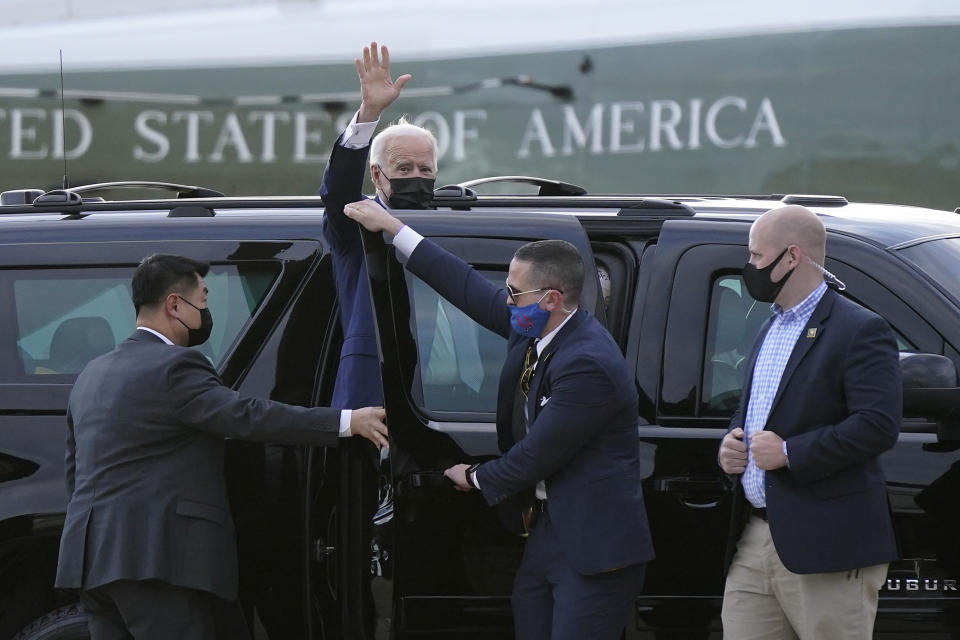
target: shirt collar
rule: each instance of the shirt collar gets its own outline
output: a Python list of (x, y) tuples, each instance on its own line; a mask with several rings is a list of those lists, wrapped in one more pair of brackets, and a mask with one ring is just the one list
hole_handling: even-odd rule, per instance
[(154, 335), (161, 339), (164, 342), (169, 345), (173, 346), (173, 342), (167, 338), (167, 337), (155, 330), (144, 326), (140, 326), (136, 328), (139, 330), (145, 331)]
[(788, 310), (784, 310), (781, 306), (775, 303), (771, 305), (771, 309), (781, 322), (786, 323), (790, 323), (799, 320), (805, 323), (809, 320), (814, 310), (819, 303), (827, 288), (826, 281), (819, 284), (803, 301)]
[(536, 342), (537, 355), (538, 359), (546, 347), (552, 340), (560, 330), (576, 313), (578, 309), (576, 308), (567, 315), (567, 316), (559, 325), (546, 335), (541, 338)]

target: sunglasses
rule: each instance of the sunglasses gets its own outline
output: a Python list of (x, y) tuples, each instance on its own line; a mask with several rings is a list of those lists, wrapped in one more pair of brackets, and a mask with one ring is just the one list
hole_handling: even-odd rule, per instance
[(508, 298), (515, 303), (518, 297), (525, 294), (551, 290), (555, 290), (562, 294), (563, 294), (563, 290), (555, 287), (542, 287), (526, 291), (516, 291), (513, 286), (507, 283), (504, 284), (508, 294)]

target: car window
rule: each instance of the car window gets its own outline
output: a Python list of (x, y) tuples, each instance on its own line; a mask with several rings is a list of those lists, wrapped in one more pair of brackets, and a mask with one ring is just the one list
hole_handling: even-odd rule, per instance
[(900, 255), (904, 257), (927, 274), (940, 285), (956, 300), (960, 300), (960, 277), (956, 268), (960, 254), (960, 238), (944, 238), (919, 243), (899, 250)]
[[(756, 301), (748, 293), (741, 277), (733, 274), (722, 276), (714, 280), (711, 288), (707, 340), (704, 359), (701, 410), (703, 416), (729, 416), (735, 411), (739, 402), (745, 372), (746, 360), (764, 321), (771, 316), (770, 305)], [(899, 351), (912, 351), (916, 348), (895, 331)]]
[[(499, 376), (506, 354), (506, 339), (480, 326), (419, 279), (409, 274), (408, 283), (412, 305), (412, 324), (418, 351), (418, 365), (414, 381), (420, 392), (414, 395), (426, 410), (469, 412), (495, 412)], [(506, 275), (504, 271), (479, 271), (497, 285), (502, 285)]]
[[(135, 329), (135, 314), (131, 298), (130, 282), (133, 266), (109, 268), (7, 270), (0, 272), (0, 285), (12, 302), (6, 309), (16, 311), (3, 320), (13, 331), (4, 331), (0, 336), (15, 343), (16, 358), (0, 365), (0, 379), (4, 382), (41, 382), (45, 376), (76, 376), (91, 359), (111, 350)], [(209, 290), (208, 304), (214, 319), (214, 325), (209, 341), (197, 348), (215, 365), (219, 365), (263, 299), (279, 272), (279, 266), (265, 263), (254, 265), (214, 265), (205, 279)]]
[(711, 288), (707, 341), (704, 360), (703, 377), (702, 408), (704, 415), (730, 415), (736, 410), (739, 400), (747, 357), (762, 323), (770, 314), (769, 305), (757, 302), (749, 295), (739, 275), (727, 275), (715, 279)]

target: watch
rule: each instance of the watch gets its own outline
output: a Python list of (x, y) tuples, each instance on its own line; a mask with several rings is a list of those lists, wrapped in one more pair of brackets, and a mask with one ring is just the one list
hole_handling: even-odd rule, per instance
[(467, 485), (475, 489), (479, 489), (479, 488), (473, 479), (473, 475), (475, 471), (480, 467), (480, 462), (472, 465), (465, 469), (465, 480)]

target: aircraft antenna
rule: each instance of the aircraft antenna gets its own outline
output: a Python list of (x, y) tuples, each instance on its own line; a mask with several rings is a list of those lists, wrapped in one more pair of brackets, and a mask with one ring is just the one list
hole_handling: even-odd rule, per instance
[(65, 190), (69, 188), (69, 184), (67, 172), (67, 165), (65, 131), (65, 110), (64, 87), (63, 64), (63, 58), (62, 49), (59, 50), (60, 64), (60, 89), (61, 111), (61, 147), (63, 155), (64, 172), (62, 188)]

